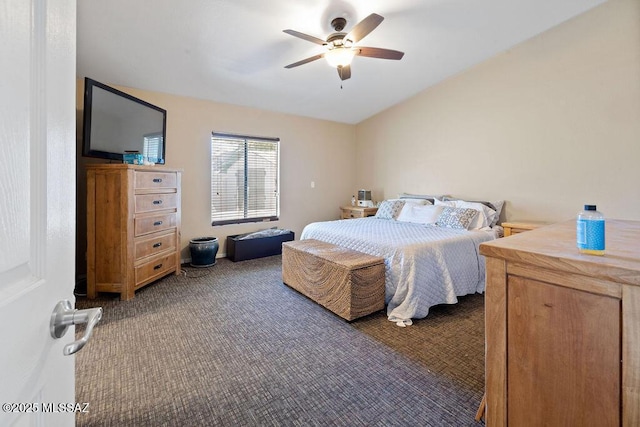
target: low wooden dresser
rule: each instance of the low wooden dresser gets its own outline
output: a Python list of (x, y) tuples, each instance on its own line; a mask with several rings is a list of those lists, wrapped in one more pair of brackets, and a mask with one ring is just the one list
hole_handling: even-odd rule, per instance
[(180, 170), (156, 166), (143, 166), (124, 164), (99, 164), (87, 166), (87, 298), (95, 298), (97, 292), (108, 292), (119, 293), (122, 300), (133, 299), (136, 290), (170, 273), (180, 274), (181, 176)]
[(480, 244), (480, 253), (486, 257), (485, 324), (486, 350), (486, 425), (491, 426), (640, 426), (640, 221), (606, 220), (606, 248), (604, 256), (580, 254), (576, 246), (576, 226), (573, 220), (547, 226), (510, 237)]

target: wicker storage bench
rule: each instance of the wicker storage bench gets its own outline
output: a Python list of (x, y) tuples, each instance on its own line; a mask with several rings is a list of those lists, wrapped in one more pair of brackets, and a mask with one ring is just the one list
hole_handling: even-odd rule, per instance
[(385, 288), (385, 268), (383, 258), (370, 255), (313, 239), (282, 243), (282, 274), (284, 283), (348, 321), (364, 316), (384, 308)]

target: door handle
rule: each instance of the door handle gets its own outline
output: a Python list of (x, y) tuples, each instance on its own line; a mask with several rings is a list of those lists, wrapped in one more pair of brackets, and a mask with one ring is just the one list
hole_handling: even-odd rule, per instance
[(83, 348), (91, 336), (94, 326), (100, 321), (103, 311), (101, 307), (81, 310), (73, 309), (69, 300), (61, 300), (55, 307), (51, 317), (50, 328), (52, 338), (60, 338), (64, 336), (67, 330), (70, 325), (87, 324), (85, 331), (84, 336), (78, 340), (66, 345), (63, 350), (63, 355), (71, 355)]

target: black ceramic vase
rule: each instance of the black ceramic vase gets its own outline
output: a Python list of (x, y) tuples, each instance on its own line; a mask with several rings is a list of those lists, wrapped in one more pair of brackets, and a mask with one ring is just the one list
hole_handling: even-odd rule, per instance
[(214, 237), (203, 237), (199, 238), (191, 239), (189, 245), (191, 256), (191, 261), (190, 265), (193, 267), (209, 267), (215, 265), (216, 261), (216, 257), (219, 247), (218, 239)]

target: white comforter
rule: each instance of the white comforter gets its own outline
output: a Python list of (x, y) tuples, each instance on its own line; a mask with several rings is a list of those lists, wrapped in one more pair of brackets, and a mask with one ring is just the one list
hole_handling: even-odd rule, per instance
[(492, 231), (471, 231), (450, 229), (385, 219), (370, 217), (364, 218), (311, 223), (305, 227), (301, 235), (301, 239), (316, 239), (365, 253), (382, 257), (385, 261), (386, 277), (386, 293), (385, 300), (388, 318), (402, 326), (411, 324), (411, 318), (425, 318), (431, 306), (445, 303), (452, 304), (457, 302), (457, 296), (465, 295), (484, 291), (485, 283), (485, 266), (484, 257), (479, 254), (478, 248), (480, 243), (495, 239), (498, 233)]

